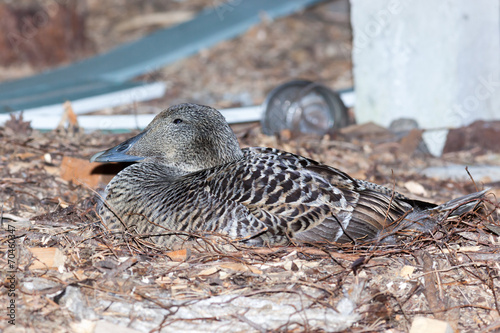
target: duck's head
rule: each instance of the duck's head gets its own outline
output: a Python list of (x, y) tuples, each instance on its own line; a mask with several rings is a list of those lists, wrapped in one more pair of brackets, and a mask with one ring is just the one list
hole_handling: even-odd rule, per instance
[(194, 104), (179, 104), (171, 107), (159, 113), (149, 125), (139, 134), (110, 149), (95, 154), (89, 161), (94, 162), (143, 162), (152, 161), (165, 164), (182, 172), (192, 172), (213, 167), (233, 161), (241, 157), (242, 153), (235, 135), (219, 111), (211, 107)]

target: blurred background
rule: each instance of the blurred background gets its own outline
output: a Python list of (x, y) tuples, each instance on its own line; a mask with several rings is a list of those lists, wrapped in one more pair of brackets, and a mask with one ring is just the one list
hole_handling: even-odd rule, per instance
[[(184, 102), (207, 104), (220, 109), (233, 108), (248, 118), (232, 120), (236, 122), (263, 119), (265, 134), (275, 134), (285, 128), (321, 135), (354, 123), (363, 124), (371, 122), (387, 128), (397, 120), (395, 131), (422, 128), (426, 151), (439, 157), (445, 148), (449, 129), (469, 125), (477, 120), (499, 119), (500, 99), (500, 5), (498, 1), (478, 0), (473, 3), (465, 0), (443, 1), (378, 0), (370, 1), (357, 0), (229, 1), (147, 1), (129, 0), (95, 1), (57, 0), (36, 1), (24, 0), (0, 2), (0, 100), (4, 121), (10, 111), (23, 111), (34, 127), (50, 128), (63, 111), (63, 103), (69, 99), (76, 114), (114, 115), (119, 114), (155, 114), (169, 105)], [(295, 79), (304, 79), (340, 93), (345, 106), (324, 102), (322, 94), (290, 96), (290, 92), (273, 99), (268, 94), (282, 84)], [(110, 118), (87, 122), (100, 129), (112, 129)], [(152, 118), (135, 119), (134, 127), (143, 128)], [(280, 104), (269, 111), (269, 101)], [(283, 123), (276, 128), (266, 129), (274, 123)]]
[[(194, 55), (169, 65), (146, 72), (147, 81), (165, 81), (167, 89), (164, 96), (154, 101), (142, 104), (137, 108), (164, 107), (172, 104), (189, 101), (212, 105), (219, 108), (254, 105), (262, 102), (269, 91), (280, 83), (298, 77), (322, 82), (332, 88), (348, 88), (352, 86), (351, 56), (351, 34), (348, 0), (323, 2), (300, 12), (275, 20), (268, 19), (263, 11), (261, 22), (236, 38), (221, 42)], [(127, 42), (131, 42), (160, 29), (192, 19), (202, 10), (209, 10), (221, 5), (222, 1), (191, 0), (187, 1), (142, 1), (136, 0), (88, 1), (3, 1), (0, 5), (0, 50), (0, 81), (6, 81), (25, 77), (58, 66), (64, 65), (109, 51)], [(230, 9), (220, 15), (230, 15)]]

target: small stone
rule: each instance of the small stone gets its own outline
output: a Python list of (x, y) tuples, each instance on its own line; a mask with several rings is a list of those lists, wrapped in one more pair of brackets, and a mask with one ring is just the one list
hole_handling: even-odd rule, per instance
[(415, 317), (415, 318), (410, 329), (410, 333), (419, 333), (423, 332), (428, 333), (453, 333), (452, 327), (446, 322), (439, 320), (423, 317)]

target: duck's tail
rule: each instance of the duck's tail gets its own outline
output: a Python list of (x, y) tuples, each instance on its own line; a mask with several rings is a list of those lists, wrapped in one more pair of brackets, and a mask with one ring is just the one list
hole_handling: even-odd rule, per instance
[(469, 194), (449, 201), (440, 205), (434, 207), (422, 209), (416, 208), (408, 213), (404, 218), (396, 223), (391, 227), (381, 232), (379, 240), (385, 243), (388, 242), (393, 243), (398, 235), (406, 235), (431, 231), (436, 225), (449, 218), (458, 217), (475, 209), (488, 191), (489, 189)]
[(485, 190), (473, 193), (457, 198), (451, 200), (447, 202), (430, 209), (428, 210), (432, 213), (436, 214), (437, 220), (439, 221), (445, 218), (452, 217), (457, 217), (469, 212), (475, 208), (479, 202), (479, 201), (483, 199), (485, 195), (490, 189), (485, 189)]

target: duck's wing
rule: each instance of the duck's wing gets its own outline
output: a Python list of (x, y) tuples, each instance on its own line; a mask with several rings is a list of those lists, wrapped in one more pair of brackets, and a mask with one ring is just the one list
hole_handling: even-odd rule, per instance
[(359, 182), (341, 171), (300, 156), (268, 148), (252, 148), (245, 151), (246, 162), (226, 167), (235, 169), (223, 171), (234, 175), (229, 179), (218, 179), (213, 182), (212, 190), (215, 196), (226, 195), (225, 200), (236, 202), (244, 206), (260, 221), (264, 222), (269, 228), (268, 237), (286, 235), (294, 239), (304, 241), (344, 241), (375, 238), (380, 231), (388, 226), (413, 207), (406, 202), (404, 197), (385, 188), (374, 185), (370, 187), (367, 182)]
[[(352, 208), (352, 210), (346, 217), (343, 224), (343, 233), (337, 241), (368, 240), (373, 239), (383, 230), (392, 229), (399, 220), (408, 212), (414, 209), (413, 202), (409, 199), (399, 193), (382, 186), (367, 182), (354, 179), (337, 169), (324, 165), (309, 165), (305, 169), (313, 172), (332, 186), (324, 187), (325, 191), (340, 191), (342, 195)], [(322, 229), (335, 223), (330, 219), (326, 219), (325, 221), (318, 225), (303, 232), (299, 237), (304, 239), (311, 240), (318, 235), (324, 233)]]

